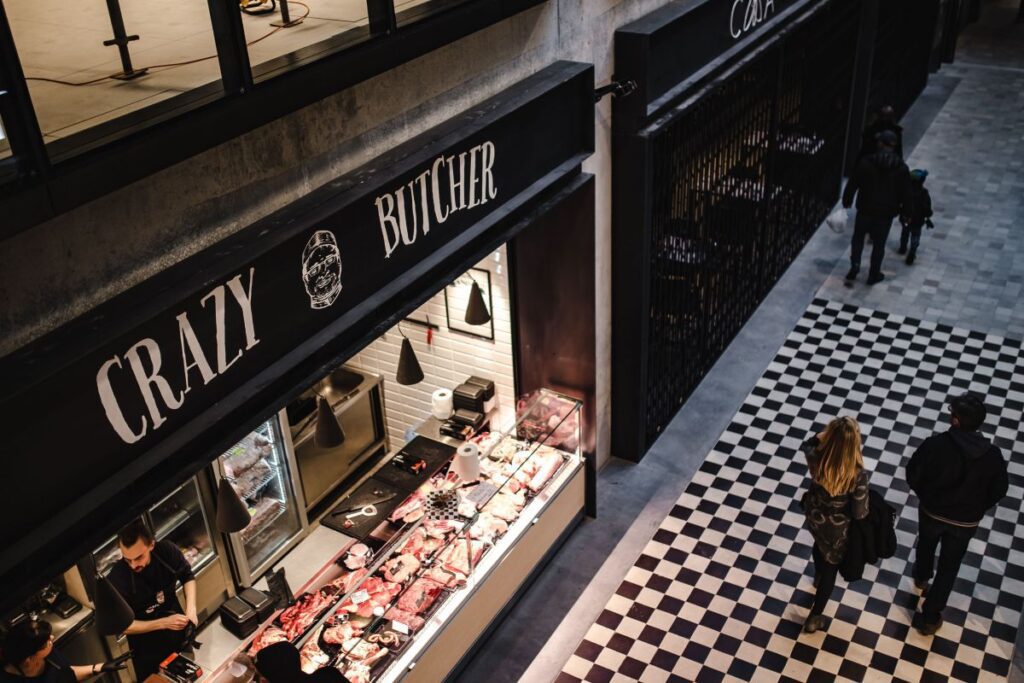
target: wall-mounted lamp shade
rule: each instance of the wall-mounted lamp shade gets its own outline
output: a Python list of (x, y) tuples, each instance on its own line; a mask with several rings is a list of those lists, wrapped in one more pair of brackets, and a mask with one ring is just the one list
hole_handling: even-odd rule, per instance
[(218, 491), (216, 518), (217, 527), (221, 532), (232, 533), (241, 531), (247, 527), (251, 520), (251, 516), (246, 506), (230, 484), (226, 479), (221, 479)]
[(134, 612), (123, 597), (106, 577), (99, 577), (96, 584), (95, 607), (96, 624), (100, 634), (108, 636), (121, 635), (131, 624), (135, 618)]
[(345, 434), (328, 400), (320, 395), (317, 400), (318, 406), (314, 437), (314, 444), (320, 448), (333, 448), (341, 445), (345, 440)]
[(424, 375), (413, 349), (411, 343), (408, 338), (403, 338), (400, 353), (399, 361), (396, 376), (396, 380), (399, 384), (406, 385), (413, 385), (419, 383), (424, 379)]
[(472, 325), (482, 325), (487, 323), (491, 320), (491, 316), (487, 308), (480, 286), (474, 281), (471, 287), (465, 318), (466, 323)]

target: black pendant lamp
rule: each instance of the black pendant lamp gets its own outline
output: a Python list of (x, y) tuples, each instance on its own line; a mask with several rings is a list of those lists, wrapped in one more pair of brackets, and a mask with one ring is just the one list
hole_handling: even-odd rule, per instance
[(317, 416), (314, 435), (314, 444), (320, 448), (334, 448), (340, 446), (345, 440), (345, 434), (339, 421), (334, 413), (330, 403), (325, 397), (318, 395), (317, 402)]
[[(396, 376), (396, 380), (399, 384), (406, 385), (413, 385), (421, 382), (424, 378), (424, 374), (413, 349), (410, 340), (402, 334), (403, 338), (402, 341), (398, 366)], [(402, 333), (400, 327), (398, 332)]]
[(472, 325), (482, 325), (490, 322), (491, 316), (488, 310), (480, 287), (474, 279), (470, 292), (465, 317), (465, 323)]
[(94, 604), (96, 624), (101, 635), (114, 636), (122, 634), (131, 624), (135, 619), (134, 612), (124, 598), (106, 577), (97, 577), (96, 592)]
[(251, 516), (246, 506), (234, 489), (226, 479), (221, 479), (218, 491), (216, 517), (216, 523), (219, 530), (228, 533), (233, 533), (241, 531), (247, 527), (251, 521)]

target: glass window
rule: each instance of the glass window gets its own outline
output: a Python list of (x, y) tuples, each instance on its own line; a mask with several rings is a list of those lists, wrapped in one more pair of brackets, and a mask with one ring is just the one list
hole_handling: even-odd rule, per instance
[[(63, 140), (86, 130), (106, 125), (117, 129), (145, 121), (158, 112), (157, 107), (167, 109), (185, 105), (184, 94), (207, 85), (219, 92), (220, 74), (207, 0), (182, 0), (170, 3), (147, 0), (66, 3), (58, 0), (5, 0), (4, 4), (41, 130), (47, 143)], [(124, 45), (104, 44), (119, 35), (138, 39), (121, 41)]]
[(367, 0), (309, 0), (302, 2), (295, 0), (241, 0), (243, 24), (254, 80), (263, 80), (302, 61), (319, 58), (326, 52), (331, 52), (355, 43), (369, 37)]

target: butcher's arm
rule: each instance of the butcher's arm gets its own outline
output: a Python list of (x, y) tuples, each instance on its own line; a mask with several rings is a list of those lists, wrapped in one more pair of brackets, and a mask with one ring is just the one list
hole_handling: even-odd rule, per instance
[(127, 628), (124, 633), (128, 635), (136, 635), (173, 628), (172, 623), (173, 616), (181, 617), (181, 615), (174, 615), (170, 617), (163, 617), (151, 620), (144, 620), (136, 619)]
[(192, 579), (183, 584), (183, 589), (185, 600), (185, 616), (196, 625), (198, 624), (196, 605), (196, 580)]
[(98, 674), (99, 667), (96, 665), (89, 665), (85, 666), (79, 665), (71, 665), (71, 669), (77, 681), (84, 681)]

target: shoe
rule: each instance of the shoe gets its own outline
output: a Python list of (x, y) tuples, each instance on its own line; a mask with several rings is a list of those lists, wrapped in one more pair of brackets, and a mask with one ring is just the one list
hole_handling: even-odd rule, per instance
[(914, 252), (910, 252), (906, 257), (906, 261), (905, 259), (907, 265), (913, 265), (913, 264), (915, 260), (915, 254)]
[(903, 255), (907, 253), (907, 248), (905, 245), (901, 245), (898, 250), (898, 254)]
[(825, 618), (821, 615), (810, 615), (804, 623), (803, 630), (806, 633), (814, 633), (825, 627)]
[(921, 623), (915, 627), (923, 635), (928, 636), (932, 636), (939, 630), (943, 623), (942, 617), (940, 616), (937, 622), (931, 623), (924, 622), (923, 618), (921, 619)]
[(923, 595), (926, 594), (929, 587), (929, 582), (926, 580), (921, 580), (914, 578), (914, 584), (915, 588)]
[(873, 285), (877, 283), (882, 281), (885, 277), (883, 273), (877, 273), (877, 274), (869, 276), (867, 280), (867, 285)]
[(845, 280), (850, 281), (855, 279), (859, 271), (859, 267), (852, 267), (845, 276)]

